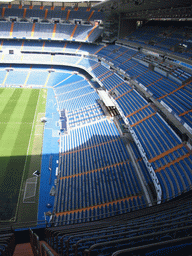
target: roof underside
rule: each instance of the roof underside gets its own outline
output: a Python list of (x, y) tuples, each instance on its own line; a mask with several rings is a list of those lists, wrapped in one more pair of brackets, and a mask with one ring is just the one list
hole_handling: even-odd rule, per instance
[(58, 1), (50, 0), (21, 0), (23, 1), (15, 0), (17, 1), (11, 0), (0, 0), (0, 3), (7, 2), (20, 5), (21, 3), (24, 5), (42, 5), (47, 6), (51, 5), (58, 6), (64, 5), (62, 6), (73, 6), (78, 5), (78, 7), (87, 7), (87, 6), (96, 8), (100, 9), (104, 11), (111, 11), (111, 10), (115, 11), (119, 13), (131, 13), (137, 11), (146, 11), (151, 10), (166, 9), (170, 8), (171, 12), (171, 8), (182, 7), (187, 7), (192, 6), (191, 1), (191, 0), (157, 0), (56, 0)]
[(109, 9), (117, 10), (119, 12), (131, 12), (143, 10), (161, 9), (168, 8), (183, 7), (190, 6), (192, 5), (191, 0), (166, 0), (111, 0), (109, 1), (107, 0), (105, 1), (95, 5), (99, 8), (103, 8), (102, 7), (108, 10)]
[(88, 5), (91, 6), (98, 5), (96, 4), (101, 3), (106, 0), (102, 0), (68, 0), (56, 0), (58, 1), (50, 0), (21, 0), (23, 1), (15, 0), (0, 0), (0, 3), (7, 3), (16, 4), (20, 5), (22, 3), (24, 5), (41, 5), (43, 2), (43, 5), (50, 5), (54, 4), (54, 6), (60, 5), (62, 4), (66, 6), (70, 6), (73, 5), (78, 4), (78, 6), (83, 7)]

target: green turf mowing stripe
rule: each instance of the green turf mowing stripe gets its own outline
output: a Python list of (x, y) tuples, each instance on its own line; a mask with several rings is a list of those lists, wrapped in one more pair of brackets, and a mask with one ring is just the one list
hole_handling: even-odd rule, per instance
[[(20, 130), (20, 124), (10, 123), (6, 124), (0, 124), (0, 130), (2, 127), (3, 126), (5, 130), (2, 139), (0, 141), (0, 156), (3, 157), (8, 157), (12, 155), (12, 151), (17, 137)], [(0, 175), (1, 177), (1, 173), (2, 167), (0, 167)]]
[(3, 161), (6, 165), (7, 163), (6, 169), (7, 171), (0, 188), (1, 201), (0, 210), (0, 219), (2, 220), (6, 220), (10, 219), (14, 216), (17, 203), (19, 190), (21, 182), (23, 167), (23, 165), (25, 161), (25, 156), (14, 156), (16, 157), (10, 156), (12, 157), (5, 157), (1, 158), (1, 162)]
[[(22, 122), (23, 116), (24, 116), (28, 101), (32, 91), (31, 89), (27, 90), (22, 90), (22, 93), (16, 104), (8, 122), (6, 123), (0, 121), (0, 132), (1, 130), (3, 131), (4, 130), (2, 137), (0, 140), (0, 156), (11, 156), (14, 145), (18, 134), (20, 130), (20, 125)], [(8, 89), (9, 93), (12, 91), (13, 93), (13, 89)], [(4, 102), (6, 103), (9, 98), (9, 97), (6, 98), (8, 99)], [(29, 125), (32, 125), (32, 122), (30, 122)], [(11, 96), (11, 94), (7, 95), (7, 96)], [(1, 172), (0, 175), (1, 177)]]
[(2, 94), (4, 90), (4, 88), (0, 88), (0, 94)]
[(0, 114), (1, 116), (3, 109), (4, 111), (5, 106), (8, 102), (13, 93), (14, 93), (15, 89), (11, 88), (6, 88), (5, 91), (4, 89), (0, 95)]
[[(10, 98), (2, 111), (2, 113), (0, 115), (0, 121), (6, 123), (8, 123), (11, 117), (12, 113), (13, 112), (18, 100), (20, 97), (22, 93), (22, 89), (17, 89), (19, 90), (15, 90)], [(2, 137), (5, 130), (7, 126), (7, 124), (3, 125), (2, 125), (0, 129), (0, 141)]]
[[(35, 114), (36, 106), (39, 94), (39, 90), (32, 90), (31, 93), (28, 103), (25, 109), (25, 112), (23, 117), (21, 127), (20, 125), (20, 130), (21, 132), (19, 133), (15, 143), (14, 148), (12, 152), (12, 155), (16, 155), (15, 154), (19, 155), (23, 155), (23, 152), (26, 158), (26, 156), (27, 150), (31, 132), (33, 119)], [(28, 126), (28, 122), (32, 124)]]
[[(16, 133), (16, 140), (14, 140), (14, 144), (12, 152), (10, 157), (4, 157), (0, 158), (0, 164), (2, 171), (1, 176), (4, 172), (4, 177), (1, 177), (0, 181), (0, 196), (3, 200), (0, 206), (0, 219), (3, 220), (11, 219), (15, 214), (21, 182), (24, 167), (26, 159), (27, 150), (31, 132), (33, 119), (35, 114), (36, 106), (39, 94), (39, 90), (30, 90), (30, 96), (27, 103), (26, 107), (23, 105), (24, 113), (22, 120), (21, 119), (22, 123), (19, 129), (20, 133)], [(29, 126), (28, 122), (32, 123)]]
[(28, 104), (29, 104), (29, 100), (31, 93), (32, 95), (32, 90), (30, 89), (25, 89), (27, 90), (22, 90), (22, 94), (20, 98), (18, 99), (17, 104), (15, 107), (13, 112), (9, 121), (9, 123), (15, 123), (17, 124), (22, 122), (23, 117), (25, 113), (25, 110)]
[(28, 122), (26, 123), (33, 122), (33, 120), (35, 112), (36, 106), (40, 91), (39, 89), (33, 89), (28, 102), (27, 107), (26, 107), (24, 116), (22, 120), (23, 123)]

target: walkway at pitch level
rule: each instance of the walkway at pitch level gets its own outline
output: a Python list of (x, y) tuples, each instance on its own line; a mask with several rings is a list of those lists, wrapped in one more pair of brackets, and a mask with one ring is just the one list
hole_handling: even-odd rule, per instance
[(59, 151), (58, 138), (59, 140), (59, 126), (56, 125), (59, 119), (59, 114), (57, 110), (57, 105), (56, 100), (54, 96), (54, 92), (52, 88), (49, 88), (47, 94), (46, 115), (47, 121), (45, 124), (43, 144), (42, 155), (42, 163), (41, 168), (40, 187), (39, 202), (38, 211), (38, 220), (45, 220), (45, 213), (49, 211), (52, 212), (54, 203), (54, 196), (49, 195), (53, 185), (55, 189), (54, 182), (56, 178), (56, 168), (58, 167)]

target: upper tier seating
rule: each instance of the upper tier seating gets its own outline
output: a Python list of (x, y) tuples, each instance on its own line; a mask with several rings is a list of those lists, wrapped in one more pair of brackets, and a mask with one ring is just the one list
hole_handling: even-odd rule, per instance
[[(130, 49), (125, 50), (126, 48), (122, 46), (121, 47), (116, 45), (117, 46), (108, 46), (100, 50), (97, 54), (97, 56), (104, 58), (114, 64), (115, 67), (125, 72), (128, 76), (134, 80), (143, 87), (144, 86), (149, 93), (157, 100), (163, 105), (166, 105), (190, 126), (191, 126), (191, 120), (190, 116), (191, 108), (191, 87), (192, 73), (187, 72), (180, 68), (176, 68), (168, 70), (168, 77), (162, 74), (162, 69), (158, 68), (154, 68), (155, 72), (148, 69), (148, 67), (144, 66), (147, 62), (143, 62), (143, 64), (140, 64), (141, 54), (134, 51)], [(96, 76), (103, 84), (107, 90), (111, 91), (112, 94), (116, 95), (116, 97), (120, 95), (119, 89), (125, 86), (124, 80), (119, 78), (117, 81), (117, 76), (113, 72), (108, 70), (105, 66), (102, 65), (92, 66), (92, 74)], [(127, 89), (128, 91), (132, 88), (126, 85)], [(112, 48), (114, 52), (112, 55)], [(142, 59), (145, 60), (144, 56)], [(119, 62), (117, 63), (118, 58)], [(162, 65), (157, 66), (161, 67)], [(185, 100), (182, 98), (185, 97)], [(139, 58), (137, 57), (139, 54)]]
[(47, 40), (45, 39), (60, 40), (77, 41), (84, 42), (93, 42), (101, 35), (102, 31), (97, 24), (94, 26), (90, 25), (80, 25), (66, 24), (58, 23), (60, 24), (45, 23), (41, 23), (19, 22), (10, 22), (6, 21), (4, 22), (0, 22), (0, 29), (1, 31), (0, 38), (15, 38), (20, 39), (24, 38), (29, 39), (42, 39)]
[(124, 38), (121, 39), (122, 42), (135, 42), (143, 46), (145, 46), (145, 45), (149, 48), (168, 52), (169, 53), (174, 52), (174, 54), (178, 54), (178, 56), (183, 56), (184, 58), (191, 59), (192, 57), (192, 51), (191, 34), (191, 30), (192, 29), (187, 26), (182, 27), (181, 28), (182, 24), (179, 26), (174, 26), (174, 25), (170, 23), (170, 26), (167, 26), (169, 23), (165, 24), (161, 23), (155, 27), (152, 21), (152, 25), (148, 24), (145, 26), (138, 29), (129, 35)]
[(100, 45), (84, 43), (79, 43), (70, 41), (68, 42), (48, 41), (40, 41), (32, 40), (34, 41), (22, 40), (16, 40), (12, 39), (8, 40), (2, 40), (4, 39), (0, 40), (0, 51), (12, 48), (25, 52), (25, 51), (40, 52), (42, 51), (47, 52), (69, 53), (75, 53), (87, 55), (89, 54), (93, 54), (101, 48), (103, 47)]
[(67, 20), (79, 19), (89, 21), (99, 20), (103, 20), (104, 16), (104, 14), (103, 13), (96, 10), (94, 10), (90, 8), (80, 8), (77, 10), (75, 10), (69, 7), (64, 8), (64, 10), (60, 7), (56, 7), (52, 10), (48, 7), (44, 6), (43, 10), (40, 6), (33, 6), (33, 9), (29, 6), (23, 6), (22, 8), (18, 8), (18, 6), (14, 5), (8, 5), (10, 6), (5, 5), (0, 7), (0, 12), (1, 16), (6, 18), (11, 17), (17, 17), (21, 19), (25, 18), (28, 19), (34, 18), (47, 19), (59, 19), (64, 20), (69, 19)]

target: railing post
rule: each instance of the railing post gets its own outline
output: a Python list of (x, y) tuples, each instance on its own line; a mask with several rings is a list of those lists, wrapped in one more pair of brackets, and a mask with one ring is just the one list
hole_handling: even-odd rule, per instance
[(40, 256), (40, 246), (39, 237), (35, 234), (33, 232), (30, 227), (29, 232), (30, 238), (30, 242), (32, 249), (34, 255), (36, 256)]
[(41, 245), (41, 256), (47, 256), (45, 255), (50, 256), (54, 256), (54, 255), (48, 247), (43, 243)]

